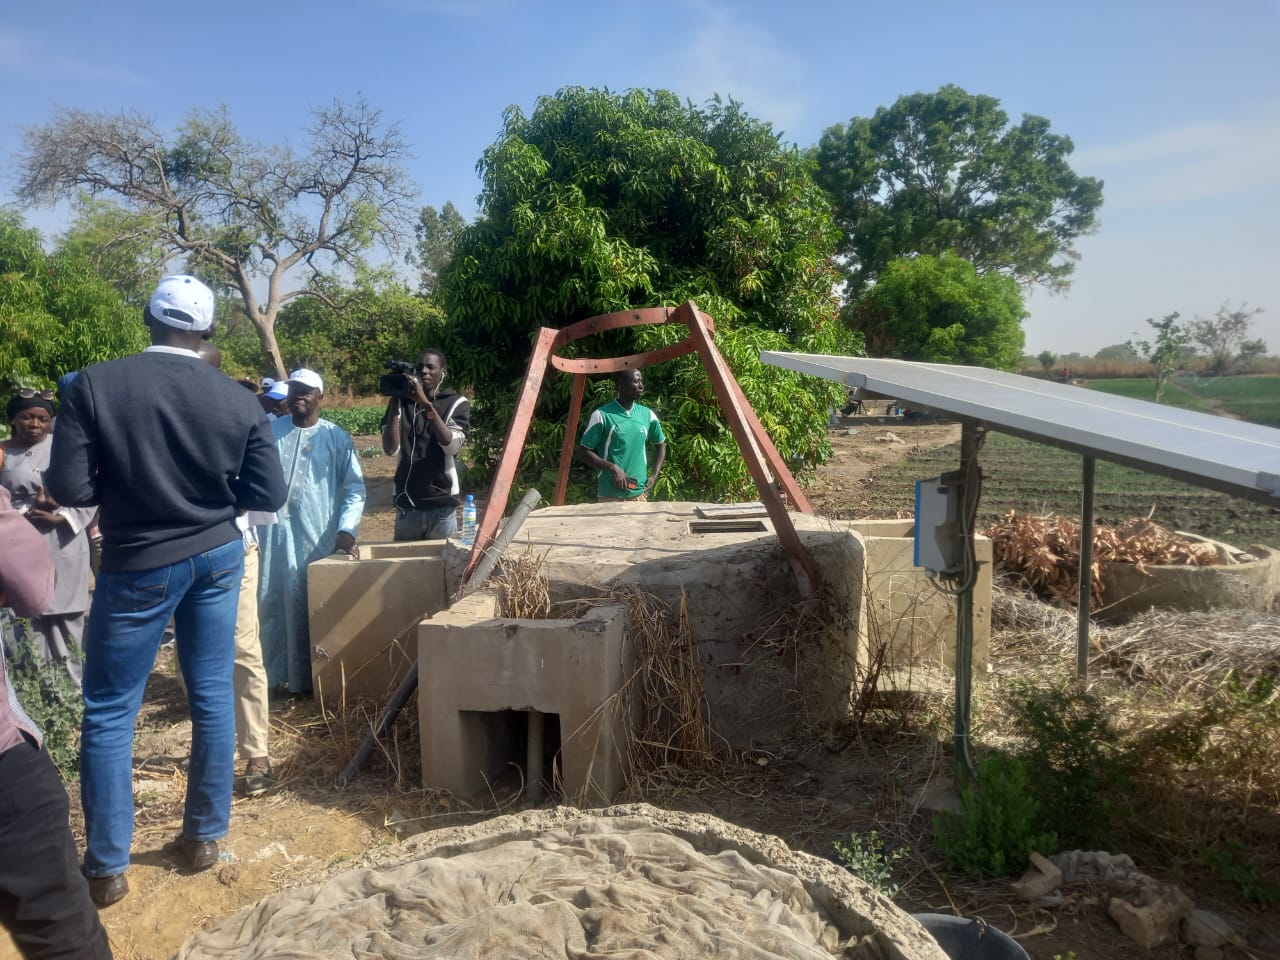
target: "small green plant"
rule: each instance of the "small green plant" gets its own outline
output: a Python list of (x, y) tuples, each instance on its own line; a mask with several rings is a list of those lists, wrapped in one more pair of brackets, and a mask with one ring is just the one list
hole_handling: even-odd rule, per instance
[(358, 454), (361, 458), (368, 459), (376, 458), (382, 454), (382, 450), (381, 446), (375, 445), (371, 445), (359, 449)]
[(1049, 687), (1015, 686), (1012, 706), (1015, 728), (1025, 745), (1016, 752), (1026, 769), (1031, 790), (1039, 803), (1041, 825), (1068, 846), (1090, 846), (1109, 842), (1112, 825), (1132, 778), (1136, 759), (1113, 724), (1103, 700), (1095, 693), (1069, 681)]
[(909, 856), (909, 849), (903, 846), (888, 851), (874, 828), (864, 836), (855, 831), (850, 834), (850, 842), (846, 844), (839, 840), (834, 841), (833, 845), (843, 866), (870, 885), (885, 897), (892, 899), (899, 890), (899, 885), (892, 880), (892, 864)]
[(12, 622), (14, 641), (9, 648), (14, 655), (7, 662), (7, 677), (24, 710), (41, 730), (45, 747), (64, 780), (73, 781), (79, 778), (79, 731), (83, 708), (82, 698), (64, 664), (45, 660), (25, 631), (25, 621)]
[(1234, 885), (1244, 900), (1261, 907), (1268, 908), (1280, 903), (1280, 882), (1265, 876), (1257, 863), (1246, 859), (1243, 846), (1239, 841), (1227, 840), (1201, 850), (1200, 860), (1225, 881)]
[(939, 848), (952, 868), (971, 876), (1006, 876), (1023, 869), (1032, 851), (1048, 854), (1057, 850), (1057, 836), (1040, 828), (1039, 803), (1029, 786), (1027, 765), (1019, 758), (991, 752), (978, 758), (973, 780), (964, 784), (960, 791), (961, 813), (943, 812), (935, 820), (934, 826)]

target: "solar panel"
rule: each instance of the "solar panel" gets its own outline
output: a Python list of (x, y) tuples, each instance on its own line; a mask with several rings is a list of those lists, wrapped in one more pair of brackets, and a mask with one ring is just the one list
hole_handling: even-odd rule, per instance
[(897, 360), (762, 351), (764, 363), (841, 382), (866, 393), (896, 399), (912, 410), (975, 419), (991, 428), (1266, 503), (1280, 502), (1280, 429), (984, 368)]

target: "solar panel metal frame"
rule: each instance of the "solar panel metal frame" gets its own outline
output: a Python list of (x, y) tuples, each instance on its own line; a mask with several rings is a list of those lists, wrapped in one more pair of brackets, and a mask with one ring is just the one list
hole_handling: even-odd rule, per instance
[(996, 430), (1270, 505), (1280, 504), (1280, 429), (984, 368), (898, 360), (762, 351), (762, 363), (842, 382), (862, 395), (896, 399), (912, 410), (970, 418)]

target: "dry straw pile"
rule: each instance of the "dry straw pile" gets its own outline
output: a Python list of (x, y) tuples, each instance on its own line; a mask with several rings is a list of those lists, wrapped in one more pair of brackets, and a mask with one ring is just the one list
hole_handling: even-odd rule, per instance
[[(1075, 606), (1079, 591), (1080, 525), (1064, 517), (1021, 514), (1012, 511), (987, 530), (997, 563), (1004, 569), (1021, 575), (1036, 594), (1051, 603), (1067, 606)], [(1144, 518), (1133, 518), (1114, 528), (1100, 525), (1095, 528), (1091, 577), (1091, 593), (1095, 606), (1102, 603), (1101, 569), (1108, 563), (1130, 563), (1142, 571), (1148, 565), (1209, 565), (1221, 562), (1219, 550), (1213, 544), (1191, 541)]]

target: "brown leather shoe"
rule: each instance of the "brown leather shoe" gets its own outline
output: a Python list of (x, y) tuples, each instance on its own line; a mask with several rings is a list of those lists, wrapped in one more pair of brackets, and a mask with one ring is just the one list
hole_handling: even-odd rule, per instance
[(91, 900), (100, 908), (109, 906), (123, 899), (130, 890), (124, 873), (108, 877), (91, 877), (87, 878)]
[(195, 872), (206, 870), (213, 866), (219, 860), (219, 849), (216, 841), (195, 841), (180, 835), (178, 839), (178, 850), (189, 869)]

